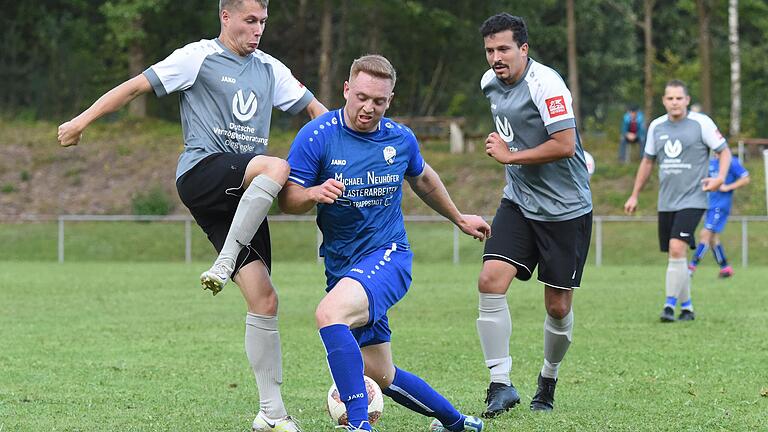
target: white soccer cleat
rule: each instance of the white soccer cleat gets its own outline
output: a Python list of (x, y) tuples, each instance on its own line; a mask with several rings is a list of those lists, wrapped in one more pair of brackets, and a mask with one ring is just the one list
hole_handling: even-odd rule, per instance
[(273, 420), (266, 416), (263, 412), (259, 412), (253, 422), (252, 427), (252, 432), (302, 432), (297, 422), (292, 417), (288, 416), (278, 419)]
[(214, 296), (220, 292), (229, 280), (233, 271), (229, 266), (222, 262), (215, 262), (210, 269), (202, 273), (200, 277), (202, 288), (205, 289), (211, 290)]
[[(484, 424), (482, 420), (476, 417), (469, 416), (465, 416), (462, 431), (467, 432), (483, 432)], [(429, 432), (444, 432), (448, 431), (438, 419), (434, 419), (429, 427)]]

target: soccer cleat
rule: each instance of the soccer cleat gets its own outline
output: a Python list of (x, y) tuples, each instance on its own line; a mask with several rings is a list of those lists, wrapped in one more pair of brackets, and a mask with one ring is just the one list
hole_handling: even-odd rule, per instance
[(267, 417), (264, 413), (260, 411), (254, 420), (252, 426), (252, 432), (301, 432), (301, 429), (295, 420), (289, 416), (274, 420)]
[(222, 262), (215, 262), (209, 270), (202, 273), (200, 277), (202, 288), (205, 289), (211, 290), (214, 296), (220, 292), (229, 280), (233, 271), (229, 266)]
[(695, 313), (691, 310), (686, 309), (682, 309), (678, 317), (678, 321), (693, 321), (695, 318)]
[(350, 425), (341, 425), (335, 426), (335, 429), (340, 429), (340, 430), (349, 432), (351, 431), (378, 432), (376, 428), (370, 427), (370, 425), (369, 424), (370, 429), (366, 429), (362, 428), (363, 424), (368, 424), (368, 421), (363, 421), (358, 427), (354, 427)]
[(733, 276), (734, 274), (733, 268), (729, 265), (727, 266), (722, 268), (719, 272), (719, 277), (722, 278), (727, 278)]
[[(460, 431), (469, 432), (480, 432), (483, 430), (484, 424), (482, 420), (476, 417), (470, 416), (465, 416), (464, 418), (463, 429)], [(442, 423), (438, 419), (434, 419), (430, 425), (429, 430), (431, 432), (442, 432), (449, 431), (449, 429), (445, 428)]]
[(674, 312), (674, 308), (670, 306), (665, 306), (660, 316), (661, 323), (662, 322), (674, 322), (675, 320)]
[(530, 404), (531, 411), (541, 411), (546, 412), (554, 410), (554, 396), (557, 380), (552, 378), (546, 378), (539, 374), (538, 379), (538, 386), (537, 391)]
[(487, 395), (485, 401), (487, 405), (486, 411), (482, 413), (482, 417), (487, 418), (493, 418), (507, 411), (512, 408), (520, 402), (520, 398), (516, 389), (513, 385), (508, 385), (501, 383), (491, 382), (487, 391)]

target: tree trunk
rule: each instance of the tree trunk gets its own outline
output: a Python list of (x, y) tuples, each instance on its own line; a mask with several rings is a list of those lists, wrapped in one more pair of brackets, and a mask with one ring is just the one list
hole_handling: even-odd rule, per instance
[(655, 48), (652, 37), (652, 16), (655, 0), (644, 0), (644, 16), (643, 27), (645, 51), (644, 68), (644, 108), (646, 125), (654, 118), (653, 111), (654, 90), (653, 75), (653, 65), (655, 57)]
[(578, 128), (581, 119), (579, 106), (580, 100), (580, 91), (578, 73), (578, 68), (576, 46), (577, 48), (576, 35), (576, 27), (574, 7), (574, 0), (567, 0), (566, 6), (567, 12), (567, 46), (568, 68), (568, 75), (569, 87), (572, 95), (573, 103), (573, 109), (576, 123)]
[[(130, 43), (129, 50), (129, 76), (132, 78), (142, 73), (146, 64), (145, 59), (145, 55), (143, 45), (143, 40), (137, 39)], [(145, 118), (147, 115), (147, 94), (142, 94), (129, 103), (128, 110), (130, 117)], [(140, 16), (131, 22), (134, 29), (141, 29), (143, 22)]]
[(711, 62), (711, 50), (710, 21), (711, 9), (710, 0), (697, 0), (696, 3), (698, 15), (699, 33), (700, 76), (701, 87), (700, 102), (705, 113), (712, 114)]
[(738, 5), (738, 0), (729, 0), (728, 17), (729, 15), (729, 41), (731, 65), (731, 109), (729, 135), (733, 139), (738, 139), (741, 133), (740, 129), (741, 117), (741, 91), (740, 68), (739, 28)]
[(332, 23), (333, 9), (332, 0), (323, 0), (323, 9), (321, 21), (320, 38), (320, 58), (318, 71), (319, 83), (319, 98), (320, 102), (328, 106), (332, 96), (331, 56), (332, 46)]

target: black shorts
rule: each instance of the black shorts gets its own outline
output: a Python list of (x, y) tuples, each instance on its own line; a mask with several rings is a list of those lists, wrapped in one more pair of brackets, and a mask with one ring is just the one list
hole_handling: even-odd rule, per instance
[(539, 266), (538, 281), (555, 288), (570, 289), (579, 287), (591, 240), (592, 220), (592, 212), (567, 221), (549, 222), (527, 219), (517, 205), (504, 197), (501, 202), (492, 223), (492, 237), (486, 241), (483, 260), (501, 260), (509, 263), (517, 268), (516, 279), (529, 280), (535, 267)]
[(690, 249), (696, 249), (695, 232), (705, 210), (703, 209), (682, 209), (682, 210), (671, 212), (658, 212), (658, 234), (659, 244), (661, 252), (669, 252), (669, 241), (673, 238), (681, 240), (689, 244)]
[[(178, 194), (217, 251), (220, 252), (223, 246), (240, 199), (244, 191), (243, 186), (245, 170), (250, 161), (256, 154), (217, 153), (208, 156), (199, 162), (176, 181)], [(237, 259), (234, 274), (245, 265), (260, 259), (271, 273), (271, 247), (268, 223), (266, 217), (248, 246), (243, 248)]]

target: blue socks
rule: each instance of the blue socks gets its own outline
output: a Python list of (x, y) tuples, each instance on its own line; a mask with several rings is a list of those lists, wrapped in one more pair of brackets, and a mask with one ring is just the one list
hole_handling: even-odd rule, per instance
[(339, 392), (340, 398), (345, 404), (348, 416), (349, 424), (364, 430), (371, 430), (368, 421), (368, 408), (367, 393), (363, 376), (364, 365), (360, 349), (348, 326), (341, 324), (334, 324), (318, 330), (326, 349), (328, 362), (331, 374)]
[(673, 308), (674, 309), (675, 307), (677, 302), (677, 298), (675, 297), (669, 296), (666, 298), (665, 307), (667, 307), (668, 306)]
[(437, 418), (449, 431), (460, 431), (464, 429), (464, 416), (454, 408), (448, 400), (432, 388), (422, 378), (396, 367), (395, 376), (391, 386), (381, 391), (401, 405), (423, 415)]
[(702, 242), (703, 243), (699, 243), (695, 252), (692, 261), (693, 266), (697, 266), (701, 259), (702, 259), (708, 248), (706, 244)]
[(712, 250), (716, 260), (720, 267), (721, 268), (728, 266), (728, 265), (724, 249), (721, 243), (718, 243)]

